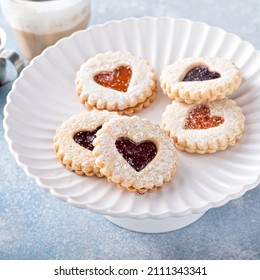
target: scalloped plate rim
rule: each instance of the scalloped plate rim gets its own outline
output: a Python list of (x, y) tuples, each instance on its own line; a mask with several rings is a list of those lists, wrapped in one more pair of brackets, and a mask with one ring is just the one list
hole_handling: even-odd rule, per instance
[(57, 198), (67, 202), (76, 207), (87, 209), (99, 214), (117, 217), (128, 217), (138, 219), (144, 219), (148, 218), (157, 219), (161, 219), (169, 217), (182, 217), (191, 214), (197, 214), (206, 212), (210, 209), (222, 206), (232, 200), (240, 197), (247, 191), (256, 187), (260, 180), (260, 171), (256, 180), (252, 178), (252, 182), (242, 187), (239, 192), (232, 194), (227, 194), (225, 198), (216, 202), (210, 202), (203, 207), (195, 209), (191, 207), (184, 211), (174, 213), (170, 212), (160, 213), (159, 215), (146, 212), (140, 214), (113, 212), (108, 209), (96, 209), (92, 206), (79, 203), (67, 196), (58, 194), (54, 188), (42, 184), (39, 177), (29, 172), (27, 166), (19, 160), (19, 153), (13, 149), (13, 140), (8, 136), (9, 128), (7, 121), (9, 116), (8, 109), (11, 103), (11, 98), (15, 93), (20, 82), (23, 78), (24, 74), (28, 72), (33, 67), (35, 62), (44, 57), (46, 52), (50, 52), (51, 49), (59, 47), (59, 45), (80, 33), (84, 33), (95, 28), (101, 28), (111, 24), (120, 24), (123, 22), (136, 21), (136, 22), (148, 20), (163, 20), (188, 22), (191, 24), (201, 24), (209, 28), (214, 28), (226, 34), (234, 36), (242, 42), (248, 45), (255, 52), (260, 53), (250, 42), (243, 40), (237, 35), (231, 32), (226, 32), (223, 28), (216, 26), (212, 26), (204, 22), (198, 21), (194, 21), (184, 18), (160, 17), (145, 16), (140, 18), (130, 17), (120, 20), (112, 20), (104, 23), (91, 26), (85, 30), (78, 31), (68, 37), (59, 40), (56, 44), (45, 49), (40, 55), (33, 59), (30, 63), (22, 72), (13, 84), (12, 88), (7, 97), (7, 102), (3, 110), (4, 114), (3, 124), (5, 132), (4, 135), (11, 153), (14, 157), (18, 165), (23, 169), (27, 176), (33, 179), (39, 187), (47, 191)]

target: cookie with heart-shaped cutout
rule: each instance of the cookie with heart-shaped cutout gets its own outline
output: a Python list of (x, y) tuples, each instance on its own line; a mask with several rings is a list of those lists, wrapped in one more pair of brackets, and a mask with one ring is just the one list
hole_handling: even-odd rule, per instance
[(92, 176), (95, 175), (99, 177), (103, 176), (100, 172), (98, 168), (95, 163), (95, 158), (93, 154), (93, 140), (95, 139), (97, 131), (101, 128), (104, 123), (110, 119), (120, 117), (115, 113), (109, 112), (105, 110), (101, 112), (94, 110), (90, 112), (83, 112), (70, 118), (62, 123), (60, 127), (57, 129), (56, 134), (54, 138), (54, 149), (60, 161), (64, 164), (66, 168), (80, 175)]
[(198, 57), (194, 58), (185, 58), (174, 63), (166, 67), (166, 69), (161, 73), (160, 81), (163, 91), (169, 98), (187, 103), (198, 103), (206, 101), (212, 101), (224, 98), (232, 93), (237, 89), (238, 89), (242, 81), (240, 70), (234, 63), (226, 59), (218, 57)]
[(236, 103), (236, 101), (225, 98), (211, 102), (205, 102), (198, 104), (189, 104), (181, 102), (173, 101), (172, 104), (168, 105), (162, 117), (162, 127), (171, 134), (170, 135), (174, 140), (177, 148), (192, 153), (198, 153), (202, 154), (207, 153), (213, 153), (219, 150), (223, 150), (230, 146), (235, 144), (238, 139), (242, 136), (245, 124), (245, 118), (240, 107)]
[(109, 181), (114, 183), (119, 187), (124, 188), (131, 192), (135, 192), (141, 194), (147, 191), (153, 191), (158, 188), (162, 188), (165, 183), (171, 180), (176, 169), (176, 150), (174, 146), (174, 141), (168, 136), (167, 132), (161, 129), (158, 125), (153, 123), (147, 119), (142, 119), (136, 116), (131, 117), (123, 116), (119, 118), (112, 119), (104, 124), (102, 128), (97, 132), (97, 136), (93, 142), (94, 148), (93, 153), (96, 157), (96, 165), (100, 168), (100, 172), (106, 176)]
[(77, 73), (76, 80), (76, 91), (81, 101), (87, 108), (91, 109), (115, 111), (120, 114), (130, 115), (130, 114), (139, 112), (143, 107), (147, 107), (154, 100), (156, 92), (157, 85), (155, 72), (148, 62), (141, 58), (128, 52), (123, 52), (119, 51), (115, 52), (111, 52), (101, 53), (91, 58), (81, 65), (80, 69)]

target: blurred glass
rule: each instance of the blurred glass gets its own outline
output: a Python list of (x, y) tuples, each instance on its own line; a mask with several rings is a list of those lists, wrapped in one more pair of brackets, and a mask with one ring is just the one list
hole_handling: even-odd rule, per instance
[(7, 38), (5, 31), (0, 26), (0, 87), (9, 81), (7, 77), (7, 69), (8, 61), (14, 66), (13, 68), (15, 69), (16, 75), (19, 75), (22, 70), (25, 66), (23, 61), (18, 54), (14, 51), (10, 49), (6, 49), (5, 46), (6, 46)]
[(90, 17), (90, 0), (47, 0), (43, 1), (39, 0), (1, 0), (2, 11), (5, 18), (13, 31), (19, 47), (25, 58), (29, 60), (38, 55), (47, 47), (54, 44), (61, 38), (66, 37), (79, 30), (86, 28)]

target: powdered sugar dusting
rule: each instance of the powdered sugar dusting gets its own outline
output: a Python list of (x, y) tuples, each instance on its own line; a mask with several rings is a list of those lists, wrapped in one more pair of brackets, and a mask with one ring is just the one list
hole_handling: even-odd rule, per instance
[(92, 168), (90, 167), (96, 168), (95, 162), (95, 158), (91, 150), (85, 148), (80, 145), (73, 139), (76, 133), (83, 131), (92, 131), (103, 125), (104, 122), (108, 120), (119, 116), (115, 113), (112, 113), (105, 110), (100, 112), (94, 110), (89, 112), (83, 112), (70, 118), (62, 123), (58, 129), (54, 138), (54, 148), (56, 153), (59, 158), (69, 169), (81, 171), (85, 167)]
[(204, 129), (185, 129), (185, 124), (189, 111), (199, 106), (193, 104), (189, 104), (173, 101), (172, 104), (168, 105), (163, 115), (163, 126), (177, 142), (176, 144), (184, 149), (195, 152), (199, 150), (206, 152), (209, 150), (215, 151), (232, 143), (233, 144), (237, 137), (240, 137), (243, 131), (245, 118), (240, 107), (236, 105), (235, 101), (225, 98), (227, 99), (218, 100), (213, 102), (203, 103), (204, 105), (208, 107), (212, 116), (218, 116), (224, 119), (223, 123), (217, 126)]
[[(100, 171), (110, 174), (110, 178), (113, 182), (118, 183), (126, 187), (132, 186), (136, 189), (146, 188), (148, 189), (157, 186), (161, 186), (172, 177), (172, 174), (176, 167), (176, 154), (173, 141), (158, 125), (154, 124), (147, 119), (142, 119), (136, 116), (132, 117), (121, 117), (117, 120), (115, 119), (108, 122), (104, 125), (102, 129), (98, 131), (97, 136), (94, 142), (94, 153), (100, 156), (105, 167)], [(143, 169), (139, 172), (132, 168), (118, 151), (115, 145), (116, 140), (121, 137), (126, 137), (135, 142), (147, 141), (148, 140), (153, 142), (157, 148), (157, 153), (153, 160)]]
[[(94, 57), (89, 59), (86, 63), (82, 64), (77, 74), (76, 81), (77, 91), (83, 104), (86, 101), (90, 106), (94, 106), (99, 109), (106, 108), (109, 110), (122, 110), (129, 107), (133, 107), (142, 102), (143, 102), (152, 95), (156, 87), (156, 77), (153, 69), (145, 60), (128, 52), (119, 52), (109, 52), (98, 54)], [(131, 79), (126, 92), (121, 92), (112, 88), (105, 87), (95, 82), (94, 77), (100, 73), (105, 72), (109, 72), (122, 66), (130, 67), (132, 71)]]
[[(212, 101), (224, 98), (238, 88), (242, 81), (240, 70), (236, 65), (229, 60), (217, 57), (199, 57), (195, 58), (185, 58), (170, 65), (162, 72), (160, 79), (162, 88), (165, 94), (166, 94), (172, 99), (174, 99), (188, 103), (207, 101)], [(219, 73), (221, 77), (216, 79), (201, 81), (183, 81), (186, 74), (192, 69), (201, 65), (208, 66), (209, 70)]]
[(210, 110), (208, 106), (204, 104), (200, 104), (200, 105), (195, 106), (190, 109), (186, 118), (185, 121), (184, 129), (207, 129), (213, 127), (219, 126), (220, 125), (224, 122), (224, 118), (220, 116), (211, 116), (210, 114)]

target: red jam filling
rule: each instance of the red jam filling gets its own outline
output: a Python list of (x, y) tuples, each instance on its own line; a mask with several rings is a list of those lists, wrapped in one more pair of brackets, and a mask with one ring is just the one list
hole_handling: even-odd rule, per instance
[(96, 132), (103, 126), (100, 126), (95, 129), (96, 130), (90, 131), (80, 131), (75, 134), (73, 138), (76, 143), (91, 151), (94, 149), (93, 142), (93, 141), (96, 137)]
[(220, 125), (224, 122), (224, 118), (220, 116), (211, 116), (209, 107), (205, 105), (199, 105), (190, 110), (187, 117), (185, 121), (185, 129), (206, 129), (219, 126)]
[(116, 140), (115, 144), (118, 151), (129, 164), (131, 166), (138, 172), (145, 168), (153, 159), (156, 156), (157, 152), (157, 148), (155, 144), (151, 141), (147, 140), (148, 141), (143, 141), (136, 143), (133, 141), (125, 137), (121, 137)]
[(105, 87), (113, 89), (122, 92), (126, 92), (128, 88), (132, 75), (132, 71), (130, 67), (128, 66), (120, 66), (111, 71), (112, 72), (107, 71), (98, 73), (94, 77), (95, 82)]
[(221, 75), (217, 72), (211, 71), (209, 70), (208, 66), (204, 65), (200, 65), (193, 68), (188, 72), (187, 73), (184, 78), (183, 81), (201, 81), (215, 79), (220, 78)]

